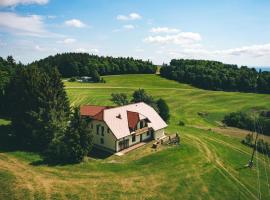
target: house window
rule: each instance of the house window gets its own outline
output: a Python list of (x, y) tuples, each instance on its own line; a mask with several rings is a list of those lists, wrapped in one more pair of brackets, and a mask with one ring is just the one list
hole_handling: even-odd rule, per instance
[(93, 124), (91, 122), (91, 129), (93, 129)]
[(104, 136), (104, 127), (102, 125), (101, 130), (101, 135)]
[(136, 140), (136, 135), (134, 133), (132, 136), (132, 142), (135, 142)]
[(102, 144), (104, 144), (104, 139), (102, 137), (100, 140), (101, 145)]
[(111, 132), (110, 131), (109, 127), (108, 129), (107, 127), (107, 133)]
[(147, 134), (148, 137), (150, 135), (150, 131), (148, 131)]
[(98, 125), (96, 125), (96, 134), (98, 135), (99, 134), (99, 130), (100, 126)]

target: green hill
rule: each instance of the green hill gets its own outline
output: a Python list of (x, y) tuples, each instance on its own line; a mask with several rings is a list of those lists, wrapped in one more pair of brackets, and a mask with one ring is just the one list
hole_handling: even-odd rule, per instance
[[(68, 95), (73, 105), (87, 104), (112, 105), (110, 101), (110, 94), (114, 92), (124, 92), (130, 95), (136, 88), (143, 88), (156, 98), (162, 97), (168, 102), (171, 112), (171, 120), (166, 134), (180, 133), (182, 143), (180, 147), (163, 147), (155, 152), (149, 144), (122, 157), (112, 156), (101, 158), (94, 155), (81, 164), (61, 166), (50, 166), (44, 165), (38, 154), (19, 151), (8, 151), (0, 147), (0, 199), (216, 199), (269, 199), (270, 189), (268, 183), (270, 183), (270, 159), (260, 154), (256, 154), (255, 165), (254, 169), (244, 168), (251, 155), (252, 149), (241, 144), (241, 140), (247, 132), (236, 129), (225, 128), (219, 127), (220, 121), (224, 115), (230, 112), (255, 108), (265, 108), (270, 109), (270, 95), (232, 92), (210, 91), (203, 90), (161, 78), (156, 75), (123, 75), (119, 76), (104, 76), (106, 83), (85, 84), (65, 82)], [(184, 127), (177, 124), (180, 120), (186, 123)], [(197, 113), (206, 113), (203, 116)]]

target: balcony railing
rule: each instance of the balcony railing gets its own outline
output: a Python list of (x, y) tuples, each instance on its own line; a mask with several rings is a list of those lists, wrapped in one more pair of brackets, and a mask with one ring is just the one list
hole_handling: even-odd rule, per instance
[(135, 131), (135, 135), (140, 135), (147, 132), (147, 130), (148, 132), (150, 128), (149, 127), (146, 127), (139, 129)]

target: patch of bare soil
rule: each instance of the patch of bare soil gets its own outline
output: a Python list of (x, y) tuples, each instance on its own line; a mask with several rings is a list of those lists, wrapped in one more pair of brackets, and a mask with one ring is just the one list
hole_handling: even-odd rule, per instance
[[(241, 139), (245, 138), (246, 135), (251, 134), (252, 134), (252, 132), (247, 130), (231, 127), (216, 127), (212, 128), (201, 126), (192, 126), (192, 127), (201, 129), (205, 130), (209, 130), (213, 131), (217, 133), (223, 134), (223, 135), (235, 137)], [(263, 135), (259, 134), (259, 139), (263, 139), (265, 141), (270, 142), (270, 136)]]

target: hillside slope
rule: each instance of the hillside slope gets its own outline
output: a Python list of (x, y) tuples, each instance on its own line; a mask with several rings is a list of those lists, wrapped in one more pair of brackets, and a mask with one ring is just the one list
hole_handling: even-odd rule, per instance
[[(270, 191), (268, 183), (270, 179), (270, 159), (260, 154), (256, 154), (255, 168), (251, 169), (243, 168), (251, 156), (251, 149), (241, 144), (241, 139), (246, 134), (241, 131), (234, 136), (229, 129), (222, 129), (218, 126), (219, 122), (226, 113), (238, 110), (243, 110), (258, 107), (270, 108), (270, 95), (208, 91), (203, 90), (161, 78), (155, 75), (125, 75), (121, 76), (105, 76), (106, 83), (92, 84), (71, 83), (65, 82), (70, 101), (73, 105), (88, 104), (112, 105), (109, 99), (112, 92), (125, 92), (130, 95), (136, 88), (143, 88), (156, 98), (162, 97), (167, 101), (171, 110), (171, 120), (166, 133), (170, 134), (180, 132), (182, 143), (180, 147), (164, 147), (155, 151), (151, 149), (149, 144), (122, 157), (112, 156), (100, 156), (94, 155), (79, 165), (53, 166), (44, 165), (37, 154), (30, 153), (14, 150), (4, 149), (0, 141), (0, 184), (4, 189), (0, 189), (0, 199), (216, 199), (269, 199)], [(179, 120), (185, 121), (186, 127), (178, 126)], [(209, 114), (205, 117), (199, 116), (197, 112), (203, 112)]]

